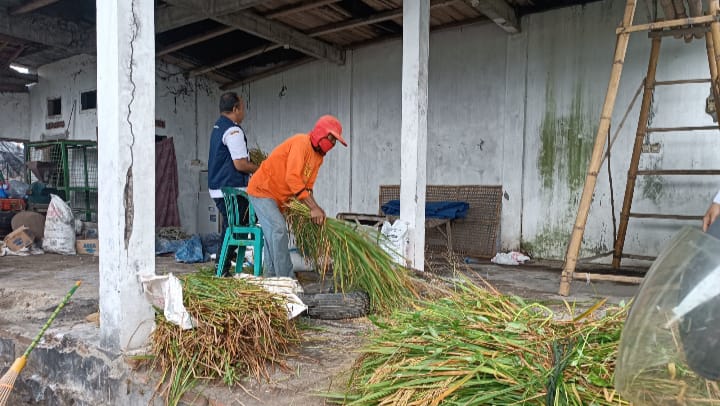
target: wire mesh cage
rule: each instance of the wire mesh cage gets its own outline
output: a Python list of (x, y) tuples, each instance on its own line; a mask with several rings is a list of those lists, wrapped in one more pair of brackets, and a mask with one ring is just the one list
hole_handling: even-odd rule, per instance
[(45, 183), (49, 187), (59, 190), (64, 194), (64, 198), (70, 205), (77, 217), (88, 221), (97, 222), (97, 199), (98, 171), (97, 164), (98, 160), (97, 143), (93, 141), (54, 141), (52, 142), (42, 142), (28, 143), (25, 150), (28, 171), (27, 175), (28, 183), (39, 182)]

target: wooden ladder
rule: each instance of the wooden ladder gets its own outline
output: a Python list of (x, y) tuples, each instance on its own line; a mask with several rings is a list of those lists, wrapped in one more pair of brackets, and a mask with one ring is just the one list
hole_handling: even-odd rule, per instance
[[(622, 25), (616, 31), (617, 39), (611, 74), (593, 150), (589, 165), (576, 219), (568, 246), (561, 278), (559, 295), (567, 296), (570, 292), (570, 286), (573, 279), (585, 227), (597, 181), (597, 177), (602, 163), (609, 130), (630, 34), (634, 32), (650, 31), (652, 42), (648, 68), (643, 88), (643, 95), (632, 156), (629, 169), (620, 222), (613, 252), (613, 267), (618, 268), (622, 258), (647, 259), (651, 257), (623, 253), (629, 218), (679, 219), (684, 220), (697, 219), (703, 217), (647, 213), (632, 213), (631, 209), (636, 180), (638, 176), (655, 175), (720, 175), (720, 170), (639, 170), (639, 161), (646, 135), (655, 132), (670, 132), (718, 129), (718, 126), (657, 128), (651, 128), (647, 126), (654, 90), (657, 86), (681, 84), (710, 82), (714, 99), (716, 114), (720, 114), (720, 84), (718, 80), (718, 69), (720, 58), (720, 0), (709, 0), (709, 14), (705, 16), (670, 20), (632, 26), (637, 0), (627, 0)], [(705, 33), (710, 79), (677, 80), (660, 82), (655, 80), (661, 42), (664, 36), (677, 34), (679, 31), (700, 31)], [(602, 279), (608, 280), (608, 275), (603, 275)], [(592, 279), (589, 273), (584, 278)]]

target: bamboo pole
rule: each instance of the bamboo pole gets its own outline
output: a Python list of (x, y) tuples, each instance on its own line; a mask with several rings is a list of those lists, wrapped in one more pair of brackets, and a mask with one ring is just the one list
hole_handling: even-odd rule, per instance
[(717, 22), (717, 17), (714, 15), (709, 15), (707, 16), (695, 17), (676, 19), (632, 26), (624, 27), (620, 27), (616, 29), (616, 34), (628, 33), (651, 30), (660, 30), (665, 28), (684, 27), (690, 25)]
[[(615, 52), (607, 91), (602, 111), (593, 151), (589, 164), (585, 182), (575, 223), (567, 249), (564, 268), (562, 273), (559, 294), (565, 296), (569, 294), (571, 283), (573, 279), (572, 275), (575, 269), (594, 190), (596, 185), (598, 172), (600, 168), (609, 131), (611, 119), (616, 99), (624, 61), (630, 36), (628, 32), (618, 34), (616, 42)], [(632, 25), (637, 0), (627, 0), (622, 25), (626, 28)]]
[(629, 167), (623, 204), (618, 231), (614, 246), (614, 252), (612, 266), (617, 269), (620, 265), (622, 252), (623, 250), (634, 192), (640, 157), (646, 133), (648, 118), (652, 103), (656, 72), (662, 37), (657, 37), (652, 39), (652, 44), (645, 84), (632, 155)]
[(704, 216), (700, 215), (675, 215), (669, 214), (647, 213), (635, 213), (631, 212), (628, 217), (635, 218), (644, 218), (661, 219), (684, 220), (691, 220), (693, 221), (702, 220)]
[(714, 125), (715, 126), (697, 126), (675, 127), (659, 127), (647, 128), (647, 133), (656, 132), (678, 132), (695, 131), (699, 131), (716, 130), (718, 126)]
[(646, 176), (651, 175), (668, 175), (666, 176), (689, 175), (697, 176), (706, 175), (720, 175), (720, 170), (714, 169), (701, 169), (697, 170), (689, 169), (668, 169), (666, 170), (642, 170), (638, 171), (638, 175)]
[(708, 30), (705, 34), (706, 44), (706, 49), (708, 58), (710, 74), (711, 93), (712, 93), (714, 102), (716, 117), (716, 122), (720, 113), (720, 90), (718, 87), (718, 77), (717, 62), (713, 42), (712, 33)]
[[(716, 22), (715, 23), (711, 23), (710, 30), (705, 34), (707, 54), (708, 54), (709, 68), (711, 76), (711, 90), (713, 95), (716, 115), (716, 121), (720, 122), (720, 85), (718, 81), (718, 58), (719, 56), (716, 51), (717, 49), (715, 45), (713, 28), (717, 33), (720, 23)], [(710, 12), (717, 15), (718, 9), (718, 1), (710, 1)]]
[(712, 79), (684, 79), (682, 80), (675, 80), (661, 81), (657, 81), (655, 82), (655, 86), (673, 85), (680, 84), (693, 84), (710, 83)]
[(580, 272), (575, 274), (574, 275), (574, 279), (578, 280), (595, 281), (606, 281), (635, 284), (639, 284), (642, 283), (643, 277), (637, 277), (621, 275), (601, 274), (596, 274), (584, 272)]

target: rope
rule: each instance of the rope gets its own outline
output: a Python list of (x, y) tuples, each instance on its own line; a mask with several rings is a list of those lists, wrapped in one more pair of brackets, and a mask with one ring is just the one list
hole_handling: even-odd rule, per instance
[(612, 176), (611, 167), (610, 150), (611, 146), (610, 142), (610, 138), (608, 136), (608, 150), (606, 155), (607, 157), (607, 164), (610, 194), (611, 212), (613, 227), (613, 241), (616, 241), (617, 237), (617, 228), (615, 212), (614, 193)]
[(612, 138), (612, 140), (609, 144), (608, 149), (601, 162), (601, 165), (609, 155), (611, 147), (615, 142), (620, 132), (623, 127), (625, 122), (637, 99), (644, 85), (644, 79), (638, 87), (629, 106), (628, 106), (620, 123)]

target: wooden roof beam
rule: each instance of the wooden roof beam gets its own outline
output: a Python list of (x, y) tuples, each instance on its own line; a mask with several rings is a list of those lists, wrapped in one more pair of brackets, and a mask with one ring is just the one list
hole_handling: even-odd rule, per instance
[(173, 43), (156, 51), (156, 56), (159, 57), (205, 41), (235, 31), (235, 28), (229, 27), (224, 27), (211, 31)]
[(220, 87), (221, 90), (228, 90), (236, 88), (251, 82), (283, 72), (308, 63), (313, 61), (313, 58), (306, 57), (301, 59), (277, 65), (271, 68), (244, 78), (238, 81), (232, 82), (225, 84)]
[(508, 33), (520, 33), (520, 24), (514, 9), (504, 0), (462, 0), (467, 4), (486, 16), (502, 29)]
[(94, 54), (96, 50), (95, 45), (95, 31), (84, 29), (72, 22), (38, 14), (30, 16), (25, 15), (11, 16), (5, 11), (0, 8), (0, 35), (16, 38), (49, 46), (63, 50), (73, 54), (87, 53)]
[[(352, 19), (330, 24), (316, 28), (310, 31), (307, 35), (314, 37), (345, 30), (378, 23), (401, 17), (403, 13), (402, 8), (399, 8), (378, 13), (365, 17)], [(430, 4), (431, 9), (447, 5), (459, 0), (432, 0)]]
[(21, 93), (26, 93), (28, 92), (28, 88), (24, 85), (5, 83), (4, 84), (1, 78), (0, 79), (0, 92)]
[(314, 0), (310, 1), (307, 1), (299, 5), (295, 5), (288, 7), (272, 12), (262, 15), (266, 18), (271, 19), (275, 19), (283, 16), (300, 13), (301, 12), (310, 10), (332, 4), (333, 4), (338, 2), (342, 0)]
[(18, 15), (28, 13), (44, 7), (50, 5), (59, 1), (60, 0), (29, 0), (22, 4), (11, 9), (10, 12), (11, 15)]
[(172, 1), (166, 1), (170, 5), (166, 7), (157, 9), (155, 17), (155, 33), (161, 33), (167, 31), (217, 16), (225, 15), (237, 12), (251, 8), (264, 2), (264, 0), (238, 0), (212, 1), (193, 0), (189, 1), (185, 1), (182, 7), (175, 7), (179, 5)]
[[(307, 34), (311, 37), (315, 37), (335, 32), (343, 31), (361, 26), (368, 25), (397, 18), (402, 16), (402, 9), (395, 9), (388, 11), (375, 14), (367, 17), (348, 20), (338, 23), (330, 24), (316, 28)], [(210, 65), (194, 69), (189, 73), (190, 77), (199, 75), (246, 60), (255, 56), (280, 48), (282, 45), (260, 46), (237, 55), (229, 57)], [(433, 8), (444, 6), (459, 0), (432, 0), (430, 7)]]
[[(340, 48), (313, 38), (299, 31), (284, 24), (270, 20), (248, 11), (241, 11), (227, 15), (209, 17), (221, 23), (275, 43), (301, 52), (309, 56), (339, 64), (345, 64), (345, 52)], [(165, 0), (170, 4), (202, 12), (198, 5), (205, 2), (198, 0)]]

